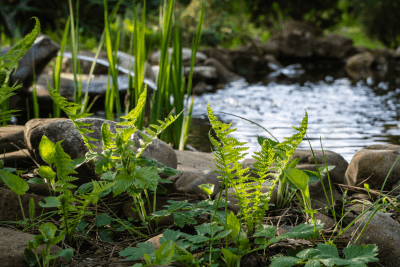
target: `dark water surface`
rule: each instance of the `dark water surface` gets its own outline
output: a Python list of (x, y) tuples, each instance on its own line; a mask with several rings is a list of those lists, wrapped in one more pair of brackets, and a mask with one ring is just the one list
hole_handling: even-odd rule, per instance
[[(298, 126), (307, 110), (309, 116), (307, 133), (313, 149), (320, 149), (320, 136), (324, 149), (341, 154), (349, 163), (356, 151), (368, 145), (390, 143), (399, 145), (400, 131), (399, 111), (400, 103), (397, 97), (400, 93), (400, 89), (388, 91), (388, 83), (382, 82), (372, 88), (368, 86), (369, 81), (365, 82), (361, 81), (353, 86), (348, 78), (335, 79), (330, 76), (326, 76), (325, 81), (313, 82), (307, 82), (303, 84), (280, 84), (273, 82), (266, 85), (260, 84), (249, 84), (243, 81), (231, 83), (226, 89), (196, 97), (194, 103), (194, 117), (205, 117), (208, 102), (217, 117), (227, 123), (232, 123), (232, 127), (238, 130), (231, 135), (239, 140), (248, 142), (250, 157), (253, 152), (259, 151), (260, 147), (257, 142), (257, 135), (269, 137), (268, 133), (254, 124), (236, 117), (220, 113), (220, 111), (230, 113), (244, 117), (261, 125), (270, 131), (279, 141), (283, 141), (283, 137), (288, 137), (294, 134), (293, 126)], [(306, 139), (299, 146), (303, 149), (310, 149)]]

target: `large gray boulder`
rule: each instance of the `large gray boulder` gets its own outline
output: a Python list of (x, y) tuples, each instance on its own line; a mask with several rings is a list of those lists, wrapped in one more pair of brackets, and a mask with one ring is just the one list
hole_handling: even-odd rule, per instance
[[(369, 184), (371, 189), (380, 190), (391, 168), (400, 154), (400, 145), (385, 144), (387, 145), (374, 145), (368, 146), (356, 152), (356, 153), (350, 163), (345, 174), (345, 184), (353, 186), (363, 186), (362, 182)], [(400, 162), (397, 162), (386, 182), (384, 190), (391, 190), (394, 184), (396, 184), (400, 179)]]
[[(182, 48), (182, 56), (183, 66), (190, 66), (190, 64), (192, 53), (191, 49), (187, 48)], [(160, 61), (161, 53), (160, 49), (150, 55), (149, 60), (153, 65), (159, 65)], [(196, 56), (195, 61), (196, 65), (201, 63), (205, 61), (208, 57), (203, 53), (199, 51), (196, 54)], [(169, 56), (171, 57), (173, 52), (173, 48), (172, 47), (168, 49)]]
[[(346, 171), (349, 164), (341, 155), (334, 152), (328, 150), (324, 150), (324, 152), (328, 167), (329, 166), (336, 166), (333, 170), (329, 171), (329, 175), (332, 183), (336, 183), (343, 184), (345, 176)], [(317, 171), (313, 155), (311, 150), (302, 150), (298, 149), (293, 153), (292, 159), (299, 158), (298, 167), (300, 169), (310, 170), (313, 171)], [(325, 167), (325, 160), (323, 155), (322, 150), (314, 150), (315, 158), (319, 167)]]
[[(55, 119), (48, 121), (41, 119), (33, 119), (27, 123), (24, 134), (27, 148), (32, 156), (40, 163), (44, 163), (39, 153), (39, 144), (43, 135), (45, 135), (53, 142), (64, 140), (61, 144), (65, 152), (69, 154), (72, 159), (83, 157), (88, 151), (79, 132), (75, 127), (72, 121), (68, 119), (60, 120)], [(177, 158), (174, 150), (167, 144), (156, 138), (145, 150), (142, 155), (142, 156), (154, 159), (167, 166), (173, 168), (177, 168)], [(95, 142), (90, 142), (98, 148), (94, 150), (100, 152), (102, 151), (101, 127), (103, 123), (109, 124), (111, 132), (116, 132), (115, 128), (122, 126), (117, 126), (117, 122), (94, 118), (86, 118), (84, 119), (80, 119), (80, 121), (93, 124), (87, 128), (94, 130), (94, 132), (86, 135), (99, 140)], [(131, 138), (135, 141), (136, 147), (135, 149), (140, 148), (140, 140), (144, 138), (137, 131)], [(88, 182), (86, 180), (90, 181), (93, 177), (82, 177), (81, 182)], [(88, 169), (92, 168), (90, 165)]]
[[(400, 266), (400, 224), (392, 218), (387, 213), (377, 212), (371, 219), (356, 243), (354, 237), (351, 242), (357, 245), (366, 244), (373, 244), (377, 245), (379, 254), (378, 253), (379, 263), (386, 267), (396, 267)], [(364, 227), (371, 215), (367, 212), (356, 222), (354, 228), (358, 228), (356, 238)]]
[(328, 35), (316, 39), (315, 44), (315, 52), (318, 56), (326, 58), (333, 58), (342, 59), (346, 57), (346, 56), (352, 48), (354, 42), (350, 39), (336, 34), (328, 34)]

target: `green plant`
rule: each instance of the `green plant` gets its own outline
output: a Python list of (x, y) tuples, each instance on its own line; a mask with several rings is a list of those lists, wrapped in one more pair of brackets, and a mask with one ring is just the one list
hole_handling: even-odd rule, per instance
[(0, 102), (1, 106), (0, 113), (1, 116), (0, 121), (4, 126), (11, 118), (11, 116), (15, 115), (16, 110), (9, 110), (8, 98), (16, 94), (12, 92), (21, 87), (21, 85), (15, 85), (9, 86), (9, 79), (11, 74), (13, 70), (18, 68), (18, 62), (26, 52), (30, 49), (37, 37), (40, 31), (40, 23), (39, 21), (35, 16), (34, 18), (36, 23), (34, 28), (31, 33), (28, 34), (5, 54), (0, 58)]
[[(57, 228), (54, 224), (50, 223), (45, 223), (40, 226), (39, 230), (42, 235), (37, 235), (33, 237), (33, 240), (29, 240), (28, 245), (24, 252), (25, 258), (29, 265), (29, 266), (33, 266), (37, 264), (41, 267), (46, 267), (50, 266), (50, 263), (53, 259), (55, 263), (55, 260), (59, 257), (63, 257), (70, 261), (73, 255), (73, 249), (69, 248), (64, 250), (60, 249), (56, 254), (52, 255), (50, 253), (51, 248), (63, 240), (65, 236), (61, 235), (55, 236)], [(41, 256), (37, 253), (38, 246), (44, 245), (41, 251), (42, 252)]]
[(313, 248), (303, 250), (295, 255), (297, 257), (277, 257), (272, 260), (271, 267), (289, 267), (302, 264), (306, 266), (326, 266), (330, 267), (337, 266), (348, 266), (350, 267), (367, 266), (366, 263), (379, 261), (374, 257), (378, 255), (376, 245), (371, 244), (367, 245), (362, 245), (358, 247), (352, 244), (343, 249), (343, 251), (345, 258), (343, 259), (339, 257), (338, 250), (334, 245), (319, 243), (315, 249)]
[[(79, 179), (69, 175), (78, 173), (73, 169), (77, 166), (67, 153), (66, 154), (61, 146), (62, 140), (55, 144), (44, 135), (39, 145), (41, 157), (51, 166), (40, 166), (38, 171), (45, 181), (49, 185), (49, 189), (55, 193), (60, 193), (59, 197), (46, 197), (46, 204), (39, 202), (42, 207), (57, 207), (59, 210), (58, 214), (62, 215), (61, 222), (62, 232), (71, 242), (74, 238), (77, 225), (85, 215), (93, 214), (85, 209), (91, 203), (96, 204), (100, 194), (111, 187), (113, 183), (106, 184), (101, 182), (92, 181), (92, 193), (75, 197), (70, 189), (77, 187), (70, 182)], [(75, 162), (83, 163), (81, 159), (78, 159)], [(72, 205), (73, 202), (81, 204), (79, 205)], [(50, 167), (54, 165), (56, 172)]]

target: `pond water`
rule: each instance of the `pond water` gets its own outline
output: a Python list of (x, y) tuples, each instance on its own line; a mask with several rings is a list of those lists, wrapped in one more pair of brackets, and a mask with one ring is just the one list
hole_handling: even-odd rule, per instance
[[(249, 122), (236, 117), (220, 113), (224, 112), (237, 115), (258, 123), (267, 129), (280, 141), (285, 137), (293, 135), (295, 131), (291, 126), (298, 126), (307, 111), (309, 116), (307, 133), (313, 149), (321, 149), (320, 138), (322, 139), (323, 148), (341, 154), (349, 163), (356, 151), (368, 145), (390, 143), (399, 144), (400, 130), (399, 111), (400, 103), (396, 96), (400, 94), (400, 89), (388, 91), (388, 84), (382, 82), (373, 88), (367, 85), (373, 81), (361, 81), (354, 85), (346, 78), (335, 79), (327, 75), (323, 81), (286, 84), (271, 82), (267, 84), (249, 84), (243, 81), (239, 81), (229, 84), (226, 89), (196, 97), (194, 103), (194, 117), (201, 118), (206, 118), (206, 105), (209, 103), (215, 115), (225, 123), (232, 123), (232, 127), (238, 130), (231, 135), (241, 141), (247, 142), (250, 154), (246, 157), (251, 157), (252, 153), (260, 149), (257, 140), (257, 135), (271, 137), (263, 129)], [(300, 149), (309, 149), (308, 140), (304, 140), (300, 145)]]

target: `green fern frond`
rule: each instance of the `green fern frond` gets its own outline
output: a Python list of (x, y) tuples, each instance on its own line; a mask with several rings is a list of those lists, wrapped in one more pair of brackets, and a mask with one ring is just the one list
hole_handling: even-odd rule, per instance
[(87, 113), (85, 112), (78, 114), (78, 110), (79, 112), (83, 106), (76, 103), (67, 101), (67, 99), (59, 94), (54, 88), (51, 88), (50, 83), (47, 81), (49, 91), (50, 95), (53, 100), (66, 114), (70, 118), (81, 135), (83, 140), (90, 152), (97, 147), (88, 141), (99, 141), (96, 139), (85, 135), (95, 131), (83, 127), (92, 125), (78, 120), (88, 117), (92, 115), (92, 113)]
[(24, 38), (11, 48), (7, 53), (3, 55), (0, 59), (0, 61), (4, 62), (0, 65), (0, 70), (4, 69), (8, 69), (9, 70), (14, 69), (18, 67), (18, 62), (22, 57), (31, 47), (34, 43), (40, 31), (40, 22), (38, 18), (36, 17), (31, 17), (36, 20), (34, 29), (33, 29), (31, 33), (27, 34)]
[(75, 166), (71, 163), (73, 162), (70, 156), (66, 153), (64, 151), (61, 145), (62, 140), (57, 142), (55, 147), (54, 162), (56, 169), (58, 181), (57, 180), (56, 185), (60, 185), (58, 186), (57, 191), (61, 191), (70, 195), (73, 193), (68, 189), (77, 187), (69, 182), (79, 179), (68, 175), (78, 173), (74, 170)]
[(103, 123), (101, 129), (101, 133), (103, 145), (103, 150), (107, 149), (111, 149), (116, 147), (115, 142), (115, 134), (114, 134), (110, 132), (110, 127), (107, 123)]
[(134, 126), (136, 122), (140, 116), (144, 109), (146, 103), (147, 93), (147, 85), (145, 85), (145, 87), (139, 98), (137, 106), (126, 115), (126, 116), (120, 118), (122, 118), (128, 121), (124, 122), (122, 122), (117, 124), (117, 125)]

